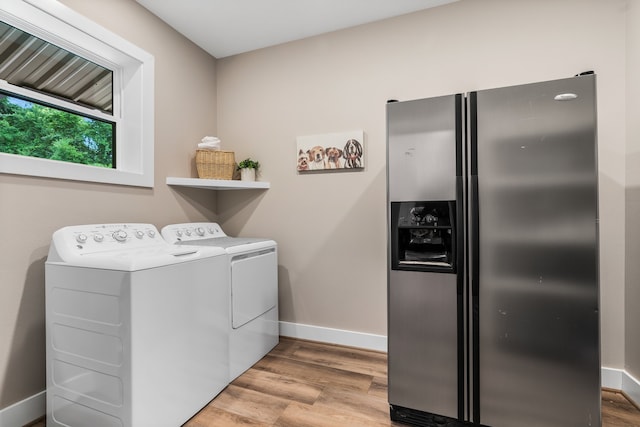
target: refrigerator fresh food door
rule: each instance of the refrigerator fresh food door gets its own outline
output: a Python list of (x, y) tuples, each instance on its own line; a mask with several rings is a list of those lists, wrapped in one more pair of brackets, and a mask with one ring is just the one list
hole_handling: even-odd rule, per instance
[(477, 128), (472, 132), (471, 151), (477, 153), (477, 161), (471, 161), (473, 189), (478, 208), (473, 235), (477, 245), (471, 259), (475, 269), (472, 284), (479, 316), (474, 320), (479, 331), (479, 358), (475, 380), (480, 423), (494, 427), (571, 427), (600, 426), (599, 311), (595, 75), (553, 81), (471, 93), (471, 122), (477, 121)]

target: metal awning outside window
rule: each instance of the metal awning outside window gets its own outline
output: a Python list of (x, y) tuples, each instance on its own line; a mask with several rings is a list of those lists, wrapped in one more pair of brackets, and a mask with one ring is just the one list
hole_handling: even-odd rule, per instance
[(23, 31), (0, 21), (0, 78), (14, 85), (33, 90), (83, 105), (87, 107), (97, 109), (108, 114), (113, 114), (113, 75), (112, 71)]

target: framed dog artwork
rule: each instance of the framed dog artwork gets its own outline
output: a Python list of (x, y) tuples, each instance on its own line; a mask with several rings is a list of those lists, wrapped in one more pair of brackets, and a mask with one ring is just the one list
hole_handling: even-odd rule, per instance
[(316, 171), (359, 170), (364, 169), (364, 132), (360, 130), (348, 132), (331, 133), (316, 135), (300, 136), (296, 138), (297, 144), (297, 161), (296, 170), (300, 173)]

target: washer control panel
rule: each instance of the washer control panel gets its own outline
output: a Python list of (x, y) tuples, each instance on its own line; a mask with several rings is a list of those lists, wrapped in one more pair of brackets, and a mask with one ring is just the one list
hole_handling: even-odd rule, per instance
[(124, 248), (133, 249), (137, 247), (145, 247), (157, 245), (162, 245), (165, 243), (160, 236), (156, 227), (150, 224), (143, 224), (133, 223), (131, 224), (103, 224), (71, 226), (62, 228), (54, 233), (53, 238), (57, 247), (66, 247), (71, 250), (75, 250), (81, 253), (92, 253)]
[(213, 238), (226, 237), (226, 235), (217, 223), (207, 222), (209, 223), (189, 223), (168, 225), (163, 228), (161, 232), (162, 236), (167, 242), (172, 243), (193, 241)]

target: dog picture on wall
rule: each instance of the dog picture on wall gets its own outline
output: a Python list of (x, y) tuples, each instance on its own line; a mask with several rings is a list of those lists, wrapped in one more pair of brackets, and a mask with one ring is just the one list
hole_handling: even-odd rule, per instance
[(297, 137), (296, 155), (297, 161), (296, 170), (301, 173), (309, 171), (356, 170), (364, 168), (364, 131), (350, 131), (352, 132), (332, 133), (317, 135), (301, 136)]

